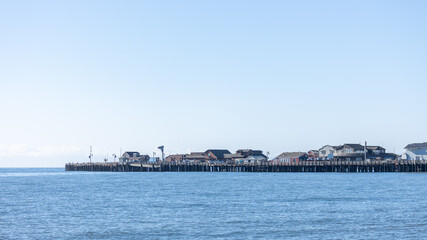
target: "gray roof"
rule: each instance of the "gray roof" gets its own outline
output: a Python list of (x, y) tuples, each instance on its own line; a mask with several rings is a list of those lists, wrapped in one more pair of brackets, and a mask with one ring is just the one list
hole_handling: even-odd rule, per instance
[(319, 149), (319, 150), (324, 148), (328, 146), (334, 148), (332, 149), (337, 149), (339, 147), (341, 146), (338, 146), (326, 145), (322, 147)]
[(425, 143), (416, 143), (408, 144), (405, 148), (405, 149), (412, 148), (427, 148), (427, 142), (423, 142)]
[(240, 149), (236, 151), (247, 152), (252, 151), (252, 149)]
[(380, 146), (367, 146), (367, 149), (374, 150), (384, 150), (386, 149)]
[(204, 156), (205, 153), (203, 152), (192, 152), (189, 154), (186, 155), (188, 156), (190, 155), (195, 156)]
[(265, 156), (259, 155), (255, 155), (253, 156), (248, 156), (247, 159), (259, 159), (257, 160), (267, 159), (267, 157)]
[(205, 157), (204, 153), (202, 152), (192, 152), (189, 154), (184, 155), (183, 154), (184, 158), (189, 159), (204, 159)]
[(267, 157), (263, 154), (262, 150), (243, 149), (240, 149), (236, 151), (236, 153), (240, 153), (244, 155), (245, 157), (250, 156), (258, 156)]
[(221, 159), (225, 158), (224, 155), (226, 154), (230, 154), (232, 153), (227, 150), (217, 149), (210, 149), (208, 150), (204, 153), (210, 152), (214, 155), (219, 159)]
[(141, 154), (139, 152), (131, 151), (128, 151), (124, 152), (122, 156), (125, 156), (123, 155), (128, 154), (131, 158), (135, 153), (137, 157), (138, 156)]
[(277, 158), (297, 158), (302, 156), (306, 154), (305, 152), (285, 152), (276, 157)]
[(239, 150), (237, 150), (235, 154), (224, 154), (224, 158), (246, 158), (252, 156), (252, 157), (256, 157), (267, 158), (267, 156), (263, 154), (261, 150), (241, 149)]
[(240, 154), (224, 154), (224, 158), (244, 158), (244, 155)]
[(364, 146), (363, 146), (360, 144), (345, 144), (340, 146), (336, 149), (340, 149), (344, 147), (345, 146), (347, 146), (354, 149), (355, 150), (364, 150)]

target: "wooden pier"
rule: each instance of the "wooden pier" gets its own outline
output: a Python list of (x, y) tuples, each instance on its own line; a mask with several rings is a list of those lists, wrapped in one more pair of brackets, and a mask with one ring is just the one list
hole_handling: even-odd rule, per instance
[(69, 163), (65, 165), (65, 171), (98, 171), (121, 172), (407, 172), (405, 173), (427, 172), (427, 161), (405, 161), (400, 161), (306, 161), (295, 163), (275, 163), (271, 162), (258, 164), (237, 164), (215, 163), (178, 163), (174, 162), (166, 163)]

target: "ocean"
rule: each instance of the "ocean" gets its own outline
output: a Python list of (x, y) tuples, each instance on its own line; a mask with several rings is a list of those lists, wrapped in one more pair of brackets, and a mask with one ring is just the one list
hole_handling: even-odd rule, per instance
[(427, 239), (427, 174), (423, 173), (254, 173), (222, 172), (67, 172), (62, 168), (28, 169), (2, 168), (0, 172), (0, 239)]

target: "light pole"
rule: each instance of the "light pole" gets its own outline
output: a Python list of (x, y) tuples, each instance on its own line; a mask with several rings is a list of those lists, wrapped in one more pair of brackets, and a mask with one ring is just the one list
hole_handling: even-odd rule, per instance
[(364, 159), (366, 162), (367, 158), (367, 141), (365, 141), (364, 152)]
[(164, 161), (164, 146), (162, 145), (163, 146), (159, 146), (158, 149), (160, 149), (162, 154), (162, 161)]
[(92, 146), (90, 146), (90, 156), (89, 154), (90, 163), (91, 165), (92, 156), (93, 158), (92, 150)]

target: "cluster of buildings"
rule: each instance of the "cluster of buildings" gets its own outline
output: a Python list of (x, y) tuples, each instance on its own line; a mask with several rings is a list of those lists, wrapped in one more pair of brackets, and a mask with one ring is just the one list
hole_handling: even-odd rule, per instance
[(267, 161), (268, 157), (260, 150), (245, 149), (237, 150), (234, 154), (227, 150), (217, 149), (210, 149), (204, 152), (193, 152), (189, 154), (181, 154), (171, 155), (166, 157), (165, 161), (168, 162), (174, 161), (195, 162), (207, 162), (205, 161), (214, 162), (226, 162), (247, 163), (251, 163)]
[[(234, 153), (224, 149), (210, 149), (203, 152), (192, 152), (189, 154), (175, 154), (167, 156), (163, 161), (170, 162), (224, 162), (247, 163), (264, 162), (268, 160), (268, 157), (260, 150), (244, 149), (238, 150)], [(150, 160), (150, 157), (147, 155), (141, 155), (137, 152), (125, 152), (119, 159), (120, 162), (146, 162)], [(158, 157), (155, 161), (159, 161)]]
[(385, 148), (378, 146), (370, 146), (365, 143), (364, 145), (358, 144), (343, 144), (338, 146), (326, 145), (317, 150), (311, 150), (307, 152), (284, 152), (276, 157), (271, 159), (260, 150), (244, 149), (237, 150), (234, 154), (224, 149), (209, 149), (203, 152), (192, 152), (188, 154), (173, 154), (168, 156), (164, 159), (155, 158), (151, 158), (147, 155), (142, 155), (138, 152), (125, 152), (119, 159), (120, 162), (145, 162), (154, 161), (177, 162), (187, 162), (191, 163), (204, 162), (246, 163), (258, 163), (270, 161), (281, 163), (297, 163), (301, 161), (311, 161), (334, 160), (353, 161), (376, 160), (395, 160), (399, 159), (406, 160), (427, 160), (427, 142), (422, 143), (416, 143), (408, 144), (405, 148), (406, 152), (402, 155), (398, 155), (393, 153), (387, 153)]

